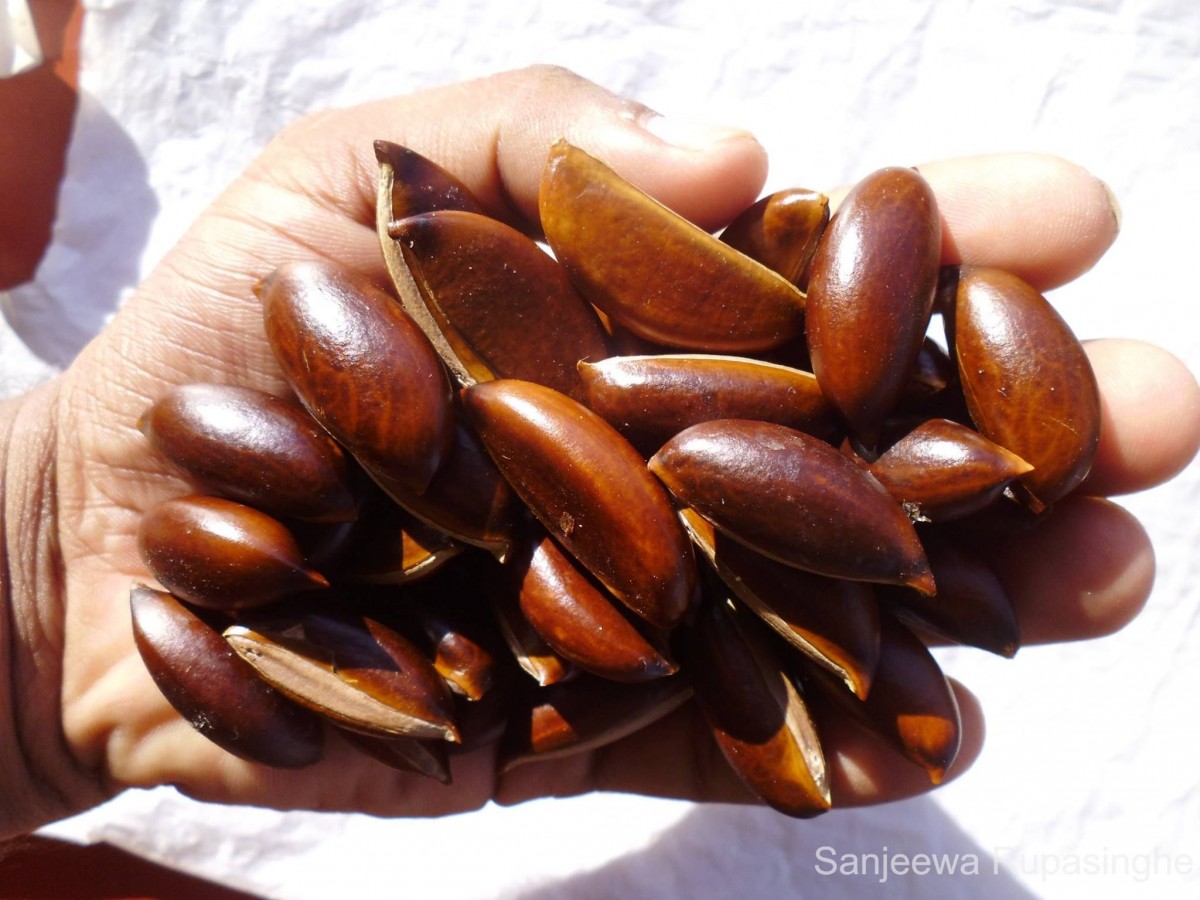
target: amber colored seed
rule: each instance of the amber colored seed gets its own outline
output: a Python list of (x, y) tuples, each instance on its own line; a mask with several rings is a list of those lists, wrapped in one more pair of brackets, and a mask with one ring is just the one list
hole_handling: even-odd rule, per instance
[(718, 352), (740, 352), (771, 349), (801, 333), (805, 295), (781, 276), (733, 249), (647, 196), (594, 157), (562, 140), (552, 146), (540, 185), (539, 204), (541, 223), (549, 245), (579, 292), (613, 320), (643, 338), (672, 347)]
[(383, 140), (375, 140), (374, 147), (377, 162), (390, 172), (390, 192), (381, 207), (389, 220), (395, 222), (411, 216), (436, 210), (462, 210), (475, 213), (483, 213), (483, 206), (466, 184), (447, 170), (426, 157), (407, 147)]
[(806, 272), (816, 250), (818, 241), (829, 221), (829, 197), (819, 192), (798, 188), (779, 191), (762, 198), (748, 208), (722, 231), (720, 240), (783, 276), (789, 281), (803, 288)]

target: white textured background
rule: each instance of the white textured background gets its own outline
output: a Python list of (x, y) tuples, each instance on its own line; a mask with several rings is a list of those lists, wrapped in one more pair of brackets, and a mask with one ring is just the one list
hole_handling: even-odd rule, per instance
[[(1107, 181), (1124, 206), (1124, 232), (1107, 258), (1077, 284), (1051, 294), (1081, 337), (1141, 337), (1168, 347), (1200, 372), (1200, 330), (1196, 323), (1196, 210), (1200, 202), (1200, 5), (1191, 0), (1070, 0), (1013, 2), (817, 0), (793, 3), (603, 0), (542, 3), (406, 0), (389, 4), (189, 0), (168, 4), (86, 0), (82, 101), (53, 247), (35, 283), (12, 292), (0, 321), (0, 395), (12, 393), (64, 366), (207, 203), (286, 122), (308, 110), (417, 89), (535, 62), (557, 62), (668, 113), (711, 118), (750, 127), (772, 154), (771, 187), (822, 187), (853, 180), (879, 166), (1003, 149), (1050, 151), (1078, 160)], [(965, 650), (941, 653), (947, 669), (982, 698), (990, 730), (982, 758), (967, 776), (927, 798), (796, 823), (768, 811), (605, 796), (542, 802), (435, 821), (392, 821), (212, 808), (184, 801), (168, 790), (130, 795), (52, 830), (79, 839), (108, 839), (272, 897), (836, 897), (1200, 897), (1200, 574), (1198, 570), (1200, 469), (1195, 463), (1176, 483), (1124, 501), (1147, 523), (1160, 557), (1160, 579), (1145, 614), (1121, 634), (1090, 644), (1024, 649), (1012, 663)], [(917, 877), (825, 876), (820, 846), (838, 853), (945, 854), (979, 861), (979, 874)]]

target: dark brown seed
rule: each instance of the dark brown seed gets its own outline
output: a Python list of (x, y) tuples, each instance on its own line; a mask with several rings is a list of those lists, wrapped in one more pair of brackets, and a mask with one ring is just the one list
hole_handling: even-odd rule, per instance
[(382, 502), (367, 512), (367, 519), (358, 533), (352, 547), (347, 550), (339, 577), (353, 583), (378, 584), (407, 584), (431, 576), (463, 551), (463, 546), (443, 532), (419, 520), (385, 497)]
[(393, 769), (427, 776), (447, 786), (452, 783), (446, 742), (404, 737), (370, 735), (344, 728), (339, 730), (346, 740), (363, 752)]
[(586, 404), (611, 424), (642, 451), (651, 454), (674, 435), (692, 425), (711, 420), (732, 418), (776, 422), (832, 441), (841, 422), (811, 373), (775, 364), (736, 357), (702, 355), (616, 356), (599, 362), (580, 364), (580, 372), (586, 387)]
[(425, 489), (454, 440), (450, 385), (439, 357), (420, 329), (395, 301), (366, 278), (332, 263), (293, 263), (277, 269), (259, 285), (268, 342), (288, 381), (312, 416), (370, 472), (403, 484), (418, 494)]
[(866, 698), (879, 656), (879, 612), (873, 589), (867, 583), (818, 576), (770, 559), (727, 537), (692, 510), (682, 510), (681, 516), (700, 552), (712, 563), (720, 577), (741, 602), (787, 641), (809, 657), (817, 665), (829, 670), (860, 698)]
[(895, 167), (878, 171), (861, 180), (844, 199), (824, 233), (811, 267), (806, 314), (806, 325), (814, 372), (828, 398), (843, 414), (860, 443), (869, 448), (877, 441), (884, 419), (894, 409), (910, 377), (932, 313), (941, 249), (940, 219), (934, 194), (923, 178), (913, 169)]
[(1021, 458), (970, 429), (946, 419), (930, 419), (916, 428), (881, 455), (869, 468), (871, 473), (905, 508), (913, 520), (945, 521), (969, 515), (986, 507), (1017, 477), (1030, 471), (1032, 467)]
[(829, 199), (825, 194), (804, 189), (789, 189), (773, 193), (760, 199), (731, 222), (720, 235), (721, 240), (797, 285), (803, 287), (805, 274), (815, 252), (818, 241), (829, 221)]
[(1065, 321), (1040, 293), (1015, 275), (981, 267), (962, 267), (959, 274), (954, 320), (954, 340), (959, 372), (971, 417), (982, 434), (1026, 460), (1034, 469), (1018, 478), (1019, 496), (1036, 513), (1060, 499), (1080, 484), (1090, 470), (1099, 441), (1101, 415), (1098, 387), (1085, 351)]
[(822, 441), (783, 426), (742, 420), (719, 420), (693, 426), (671, 440), (650, 461), (650, 467), (682, 504), (691, 507), (731, 537), (774, 559), (818, 574), (864, 581), (905, 584), (932, 595), (935, 585), (917, 535), (901, 507), (863, 467)]
[(590, 410), (566, 396), (541, 385), (507, 379), (478, 384), (463, 391), (464, 406), (484, 445), (511, 485), (551, 535), (626, 606), (658, 628), (670, 628), (682, 619), (692, 602), (695, 589), (695, 567), (691, 547), (665, 490), (647, 470), (643, 458), (615, 429)]
[(517, 591), (515, 585), (503, 582), (503, 576), (498, 576), (499, 580), (488, 585), (488, 599), (500, 632), (520, 669), (544, 687), (573, 679), (580, 674), (580, 670), (557, 652), (550, 645), (532, 625), (521, 610)]
[(530, 238), (497, 220), (465, 212), (434, 212), (398, 221), (390, 231), (398, 243), (424, 301), (426, 314), (416, 318), (436, 325), (439, 334), (430, 336), (436, 347), (449, 349), (451, 355), (445, 361), (461, 386), (498, 378), (518, 378), (543, 384), (582, 400), (582, 387), (576, 365), (581, 360), (599, 360), (609, 355), (604, 330), (592, 307), (575, 291), (561, 267)]
[(552, 147), (540, 187), (539, 204), (542, 227), (552, 250), (579, 291), (613, 320), (643, 338), (669, 346), (715, 352), (739, 352), (770, 349), (801, 333), (805, 296), (786, 279), (731, 248), (647, 196), (595, 158), (561, 140)]
[(511, 561), (510, 573), (516, 584), (520, 609), (526, 620), (557, 653), (586, 671), (618, 682), (639, 682), (667, 676), (677, 671), (677, 665), (655, 648), (619, 610), (612, 599), (596, 584), (544, 533), (529, 541), (522, 553)]
[(390, 190), (383, 208), (389, 220), (393, 222), (415, 215), (436, 210), (462, 210), (475, 213), (483, 213), (483, 206), (465, 184), (451, 173), (431, 160), (406, 147), (388, 141), (378, 140), (373, 143), (379, 167), (388, 169)]
[(560, 758), (596, 749), (641, 730), (677, 709), (692, 696), (691, 684), (679, 675), (636, 684), (621, 684), (584, 674), (571, 681), (536, 690), (527, 701), (514, 707), (501, 747), (498, 769), (502, 774), (524, 763)]
[(139, 525), (138, 540), (142, 558), (156, 579), (169, 591), (184, 600), (207, 608), (238, 609), (264, 605), (298, 592), (317, 590), (328, 587), (327, 579), (308, 567), (292, 533), (275, 519), (248, 506), (214, 497), (190, 496), (163, 501), (145, 513)]
[(235, 655), (216, 629), (169, 594), (138, 585), (131, 590), (131, 611), (135, 644), (148, 671), (165, 698), (196, 730), (224, 749), (244, 759), (276, 767), (303, 767), (317, 762), (322, 754), (322, 730), (319, 718), (284, 697), (260, 679), (253, 669)]
[(769, 806), (792, 817), (809, 818), (829, 810), (831, 803), (826, 763), (817, 732), (804, 701), (764, 640), (753, 630), (756, 623), (734, 609), (722, 592), (705, 597), (695, 624), (686, 629), (688, 661), (696, 696), (714, 736), (727, 761), (744, 783)]
[(205, 490), (255, 507), (276, 516), (318, 522), (338, 522), (356, 517), (358, 499), (351, 485), (343, 450), (298, 405), (261, 391), (232, 385), (192, 384), (174, 388), (143, 414), (138, 425), (157, 451), (181, 468)]

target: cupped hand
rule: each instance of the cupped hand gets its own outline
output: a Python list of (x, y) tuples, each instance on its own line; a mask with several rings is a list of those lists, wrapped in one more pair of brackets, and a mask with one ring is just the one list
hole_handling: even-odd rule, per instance
[[(0, 422), (8, 431), (3, 524), (9, 615), (0, 622), (0, 672), (8, 671), (10, 690), (0, 692), (0, 779), (6, 786), (0, 833), (30, 828), (96, 803), (125, 787), (169, 783), (206, 800), (394, 815), (441, 814), (541, 796), (610, 790), (727, 801), (748, 800), (691, 706), (611, 747), (563, 760), (523, 766), (497, 779), (490, 749), (454, 758), (452, 787), (392, 771), (338, 742), (329, 742), (324, 761), (306, 770), (272, 770), (232, 757), (196, 733), (163, 699), (134, 649), (129, 615), (129, 587), (149, 578), (135, 547), (139, 516), (155, 502), (185, 492), (184, 484), (150, 453), (135, 423), (145, 408), (172, 386), (192, 382), (223, 382), (287, 392), (265, 341), (255, 283), (280, 263), (326, 257), (387, 283), (374, 231), (375, 164), (371, 145), (378, 137), (408, 145), (456, 173), (501, 218), (536, 233), (538, 181), (549, 144), (565, 136), (700, 225), (716, 228), (754, 200), (766, 179), (766, 154), (749, 133), (671, 121), (560, 69), (536, 68), (305, 118), (285, 131), (191, 228), (106, 329), (59, 379), (0, 408)], [(1106, 186), (1074, 165), (1043, 155), (1000, 155), (944, 161), (919, 167), (936, 191), (944, 220), (943, 259), (1007, 267), (1044, 290), (1089, 270), (1115, 238), (1119, 223)], [(1138, 612), (1150, 589), (1153, 553), (1141, 526), (1113, 503), (1091, 496), (1068, 499), (1032, 540), (1022, 538), (996, 551), (1027, 643), (1088, 638), (1117, 629)], [(1145, 344), (1113, 340), (1088, 347), (1104, 399), (1103, 435), (1089, 494), (1135, 491), (1161, 483), (1187, 464), (1200, 444), (1200, 396), (1193, 376), (1171, 355)], [(835, 806), (879, 803), (929, 789), (925, 773), (853, 727), (833, 727), (827, 734)], [(982, 741), (982, 714), (961, 688), (965, 743), (952, 775), (966, 769)], [(1062, 558), (1097, 560), (1098, 566), (1062, 566)]]

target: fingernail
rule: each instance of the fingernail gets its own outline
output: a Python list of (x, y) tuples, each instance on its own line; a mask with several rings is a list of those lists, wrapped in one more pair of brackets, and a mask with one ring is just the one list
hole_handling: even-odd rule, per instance
[(731, 138), (752, 137), (745, 129), (732, 127), (698, 119), (666, 116), (651, 112), (640, 122), (643, 128), (661, 140), (681, 149), (701, 151), (709, 149), (712, 145)]
[(1103, 180), (1097, 179), (1105, 191), (1116, 225), (1116, 230), (1118, 234), (1121, 228), (1123, 215), (1120, 203), (1111, 187)]

